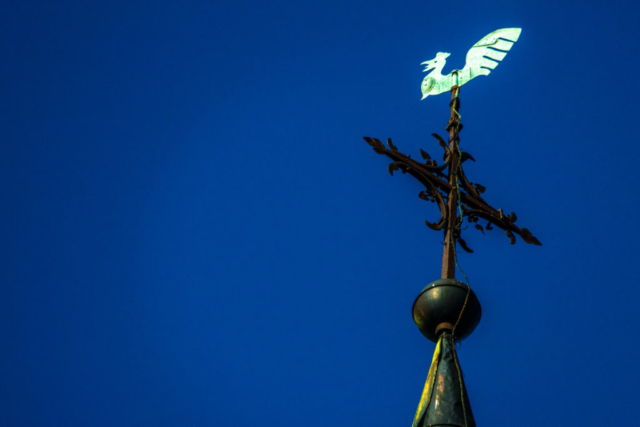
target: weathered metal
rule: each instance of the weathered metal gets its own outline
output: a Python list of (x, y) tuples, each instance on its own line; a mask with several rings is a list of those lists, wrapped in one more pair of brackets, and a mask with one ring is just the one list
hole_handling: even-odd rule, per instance
[[(449, 53), (438, 53), (435, 59), (427, 62), (425, 71), (433, 70), (422, 82), (423, 98), (451, 90), (450, 117), (446, 129), (449, 133), (448, 144), (437, 134), (432, 134), (444, 150), (443, 163), (439, 165), (427, 152), (420, 150), (424, 163), (419, 162), (404, 154), (388, 138), (386, 147), (379, 139), (363, 137), (377, 154), (384, 154), (393, 161), (388, 167), (390, 174), (398, 170), (413, 176), (426, 187), (418, 196), (424, 200), (437, 203), (441, 218), (435, 223), (424, 221), (431, 229), (444, 231), (444, 243), (441, 279), (427, 285), (415, 300), (412, 310), (414, 321), (424, 336), (437, 344), (425, 386), (412, 427), (456, 426), (461, 427), (476, 427), (455, 349), (455, 342), (464, 339), (473, 332), (481, 319), (482, 311), (479, 301), (467, 282), (466, 286), (455, 279), (457, 243), (467, 252), (473, 252), (462, 238), (462, 222), (465, 218), (484, 234), (484, 229), (490, 230), (495, 226), (504, 230), (514, 245), (517, 233), (527, 244), (542, 245), (528, 229), (516, 226), (517, 217), (515, 213), (505, 215), (502, 209), (495, 209), (481, 197), (486, 187), (468, 180), (463, 169), (464, 162), (475, 159), (468, 153), (459, 150), (459, 134), (461, 130), (459, 88), (478, 75), (488, 75), (518, 38), (521, 30), (516, 27), (496, 31), (486, 36), (473, 46), (467, 55), (467, 62), (464, 69), (454, 71), (445, 77), (440, 74)], [(477, 222), (481, 219), (488, 221), (484, 227)]]
[[(420, 150), (424, 160), (422, 164), (399, 151), (389, 138), (387, 144), (389, 148), (376, 138), (364, 137), (365, 141), (372, 146), (376, 153), (385, 155), (394, 161), (388, 167), (389, 173), (399, 170), (403, 173), (408, 173), (420, 181), (426, 188), (418, 196), (424, 200), (437, 203), (440, 211), (440, 219), (436, 222), (425, 221), (426, 225), (435, 230), (444, 230), (445, 234), (442, 278), (455, 278), (455, 247), (458, 243), (466, 252), (473, 252), (461, 236), (463, 217), (484, 234), (485, 229), (492, 230), (494, 226), (503, 229), (513, 245), (516, 241), (516, 234), (520, 236), (524, 242), (536, 245), (541, 245), (538, 239), (527, 229), (516, 226), (517, 217), (516, 213), (504, 214), (503, 209), (496, 209), (480, 196), (487, 189), (479, 184), (470, 182), (464, 172), (463, 165), (467, 160), (476, 161), (469, 153), (459, 151), (459, 132), (463, 127), (456, 112), (460, 110), (460, 100), (456, 93), (458, 88), (452, 89), (451, 117), (446, 128), (450, 135), (449, 145), (437, 134), (432, 134), (444, 151), (444, 162), (439, 165), (426, 151)], [(480, 218), (487, 221), (484, 227), (479, 222)], [(462, 215), (458, 215), (458, 197)]]
[(412, 310), (414, 321), (423, 335), (433, 342), (437, 342), (440, 328), (454, 330), (454, 338), (458, 341), (465, 339), (475, 330), (480, 321), (482, 313), (481, 306), (474, 292), (466, 285), (454, 279), (445, 278), (432, 282), (423, 289), (414, 302)]
[[(442, 268), (441, 278), (455, 278), (456, 260), (456, 253), (455, 236), (457, 221), (457, 215), (455, 214), (458, 204), (458, 183), (457, 173), (449, 173), (448, 182), (452, 190), (449, 194), (447, 202), (447, 209), (448, 215), (445, 233)], [(460, 123), (459, 118), (460, 102), (457, 94), (459, 90), (459, 86), (454, 86), (451, 93), (450, 113), (450, 117), (447, 129), (449, 132), (449, 151), (450, 171), (457, 172), (460, 167), (460, 155), (458, 151)]]
[(413, 427), (436, 427), (440, 426), (459, 427), (475, 427), (476, 425), (471, 408), (462, 373), (458, 361), (454, 343), (451, 334), (446, 331), (440, 335), (432, 363), (419, 406), (414, 419)]
[(427, 67), (422, 71), (430, 71), (421, 84), (423, 99), (430, 95), (436, 95), (449, 91), (455, 86), (462, 86), (474, 78), (481, 75), (488, 75), (506, 55), (513, 45), (518, 39), (521, 32), (521, 28), (507, 28), (494, 31), (481, 39), (467, 52), (465, 67), (461, 70), (455, 70), (447, 75), (442, 75), (441, 72), (446, 62), (446, 58), (451, 54), (443, 52), (438, 52), (435, 58), (421, 63)]

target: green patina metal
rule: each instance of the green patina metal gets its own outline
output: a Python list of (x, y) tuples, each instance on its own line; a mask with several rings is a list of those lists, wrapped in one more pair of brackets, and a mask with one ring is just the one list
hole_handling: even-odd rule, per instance
[(413, 311), (413, 318), (420, 331), (430, 340), (437, 343), (429, 372), (412, 427), (431, 427), (442, 426), (475, 427), (475, 423), (467, 394), (461, 369), (458, 362), (454, 343), (459, 341), (471, 334), (480, 321), (481, 315), (481, 307), (475, 293), (466, 285), (456, 280), (445, 278), (433, 282), (426, 286), (414, 302)]
[(412, 427), (476, 427), (476, 425), (471, 408), (463, 378), (462, 372), (459, 368), (454, 342), (450, 333), (446, 332), (440, 336), (430, 370), (430, 375), (425, 386), (425, 390), (413, 423)]
[(423, 62), (422, 65), (426, 65), (425, 71), (431, 71), (423, 80), (421, 87), (424, 99), (430, 95), (436, 95), (449, 91), (455, 86), (462, 86), (474, 78), (481, 75), (488, 75), (506, 55), (513, 45), (518, 39), (521, 32), (521, 28), (505, 28), (493, 32), (484, 37), (473, 46), (467, 53), (465, 67), (461, 70), (455, 70), (444, 77), (441, 72), (450, 53), (438, 52), (434, 59)]

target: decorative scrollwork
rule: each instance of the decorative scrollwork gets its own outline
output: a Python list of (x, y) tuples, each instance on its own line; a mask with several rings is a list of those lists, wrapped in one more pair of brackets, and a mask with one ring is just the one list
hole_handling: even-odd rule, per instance
[[(481, 196), (486, 190), (485, 186), (470, 182), (465, 175), (462, 165), (467, 160), (476, 161), (469, 153), (452, 151), (443, 138), (434, 133), (433, 136), (444, 151), (444, 162), (439, 165), (428, 153), (420, 149), (423, 164), (400, 152), (390, 139), (386, 140), (389, 148), (378, 139), (367, 137), (363, 139), (373, 148), (376, 153), (385, 155), (394, 161), (388, 166), (389, 173), (400, 170), (413, 176), (425, 186), (425, 190), (419, 193), (419, 197), (425, 201), (437, 203), (440, 211), (440, 218), (436, 223), (425, 221), (426, 225), (433, 230), (441, 230), (447, 227), (448, 219), (448, 201), (453, 191), (457, 193), (462, 211), (462, 215), (454, 222), (457, 224), (453, 233), (454, 238), (465, 251), (473, 252), (461, 237), (461, 221), (466, 217), (468, 222), (474, 224), (475, 228), (484, 234), (486, 230), (492, 230), (494, 226), (503, 229), (513, 245), (516, 241), (516, 234), (520, 236), (524, 242), (536, 245), (541, 245), (538, 239), (526, 228), (520, 228), (515, 225), (517, 218), (515, 213), (505, 215), (501, 209), (496, 209), (489, 205)], [(449, 178), (453, 172), (457, 177), (457, 186), (452, 186)], [(480, 218), (487, 221), (484, 227), (478, 223)], [(450, 123), (447, 128), (455, 124), (461, 129), (462, 125), (458, 123)], [(454, 161), (457, 166), (456, 171), (451, 171)]]

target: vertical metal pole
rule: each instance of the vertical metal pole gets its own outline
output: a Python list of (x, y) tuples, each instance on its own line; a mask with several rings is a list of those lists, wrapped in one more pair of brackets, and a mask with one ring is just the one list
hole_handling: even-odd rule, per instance
[(455, 110), (459, 110), (459, 99), (456, 95), (459, 90), (459, 86), (453, 86), (451, 92), (451, 113), (449, 123), (446, 128), (449, 130), (449, 155), (451, 156), (449, 170), (449, 182), (451, 190), (448, 196), (447, 211), (447, 219), (445, 231), (445, 238), (443, 254), (442, 278), (448, 278), (455, 279), (456, 247), (454, 234), (457, 221), (457, 204), (458, 200), (457, 187), (457, 174), (459, 158), (458, 149), (458, 130), (459, 120)]

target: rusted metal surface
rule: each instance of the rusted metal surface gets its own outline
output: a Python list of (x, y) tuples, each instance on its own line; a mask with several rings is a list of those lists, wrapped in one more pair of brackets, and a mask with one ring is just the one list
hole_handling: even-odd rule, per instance
[[(517, 217), (515, 213), (504, 214), (502, 209), (497, 209), (493, 207), (480, 196), (486, 191), (484, 186), (469, 181), (464, 173), (463, 166), (464, 162), (475, 159), (468, 153), (459, 151), (459, 131), (463, 129), (456, 113), (460, 107), (460, 100), (456, 93), (456, 86), (452, 89), (451, 117), (446, 129), (450, 132), (448, 145), (438, 134), (432, 134), (444, 151), (444, 163), (438, 164), (426, 151), (420, 150), (424, 163), (419, 162), (400, 152), (389, 138), (386, 146), (378, 139), (367, 137), (363, 139), (372, 147), (376, 153), (385, 155), (394, 161), (387, 167), (390, 173), (398, 170), (413, 176), (425, 186), (425, 190), (419, 193), (419, 197), (425, 200), (437, 203), (440, 211), (440, 219), (434, 223), (425, 220), (426, 225), (435, 230), (444, 230), (445, 235), (443, 259), (442, 278), (455, 278), (455, 247), (458, 243), (466, 252), (473, 252), (461, 237), (462, 223), (464, 218), (484, 234), (484, 230), (492, 230), (494, 226), (504, 230), (513, 245), (516, 241), (516, 234), (520, 236), (524, 242), (536, 245), (541, 245), (538, 239), (527, 229), (516, 226)], [(458, 196), (462, 213), (458, 216)], [(481, 219), (487, 221), (484, 226), (479, 223)]]
[[(441, 277), (455, 279), (456, 247), (456, 242), (457, 221), (457, 215), (456, 213), (458, 204), (457, 177), (457, 173), (449, 173), (448, 182), (451, 189), (447, 203), (447, 215)], [(451, 100), (450, 107), (451, 113), (449, 122), (446, 129), (449, 130), (449, 143), (450, 171), (458, 171), (460, 166), (460, 157), (458, 148), (459, 140), (459, 130), (460, 124), (458, 114), (460, 107), (460, 103), (457, 94), (460, 87), (454, 86), (451, 92)]]

